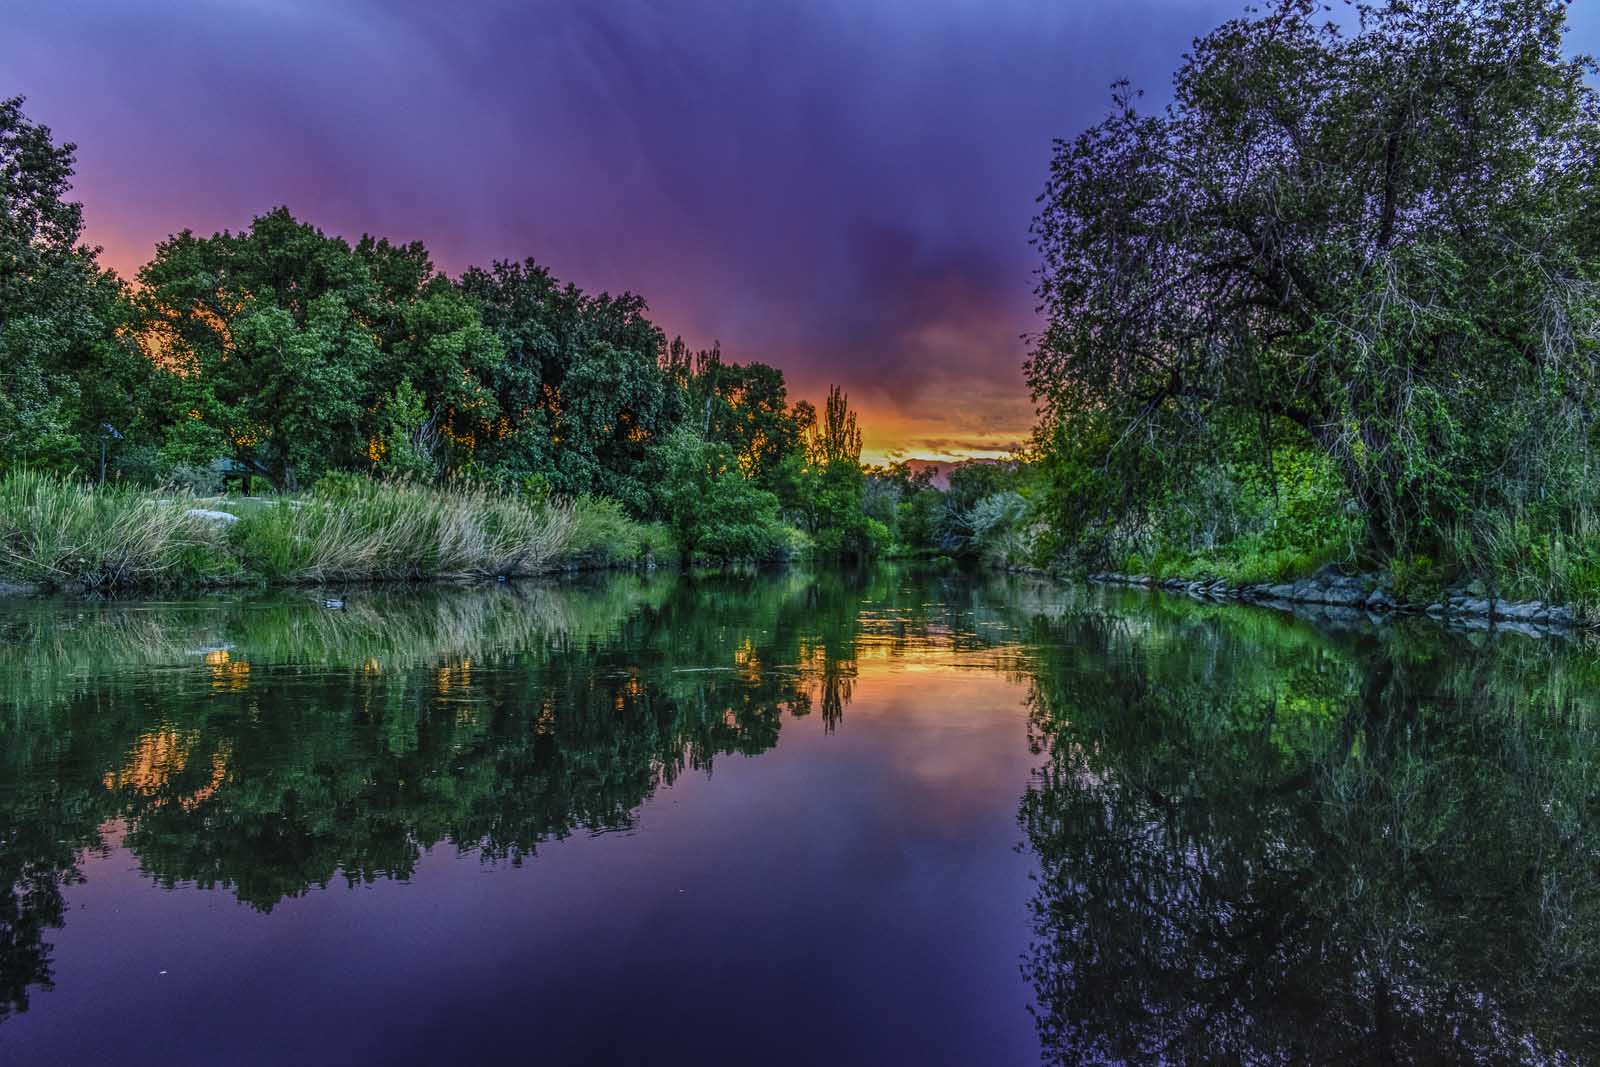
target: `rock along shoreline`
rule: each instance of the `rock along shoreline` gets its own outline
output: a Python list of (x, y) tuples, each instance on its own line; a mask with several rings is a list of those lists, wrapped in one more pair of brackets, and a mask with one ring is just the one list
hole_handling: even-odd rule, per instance
[(1424, 603), (1399, 600), (1378, 574), (1347, 575), (1325, 570), (1309, 578), (1284, 583), (1234, 584), (1221, 579), (1159, 579), (1147, 576), (1101, 572), (1088, 575), (1090, 583), (1150, 588), (1182, 593), (1198, 599), (1245, 602), (1288, 608), (1298, 605), (1315, 605), (1363, 614), (1379, 622), (1392, 615), (1427, 616), (1459, 626), (1476, 629), (1499, 628), (1531, 633), (1569, 630), (1594, 625), (1578, 616), (1570, 607), (1535, 601), (1515, 601), (1494, 597), (1479, 581), (1452, 588), (1435, 600)]

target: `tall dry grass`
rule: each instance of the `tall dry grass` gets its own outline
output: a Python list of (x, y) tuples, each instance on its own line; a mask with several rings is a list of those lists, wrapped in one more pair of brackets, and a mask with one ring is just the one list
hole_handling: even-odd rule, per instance
[(554, 570), (575, 550), (582, 521), (578, 504), (520, 499), (469, 485), (434, 486), (353, 478), (342, 481), (338, 494), (255, 502), (207, 502), (203, 506), (233, 511), (239, 520), (228, 526), (190, 514), (199, 502), (187, 494), (156, 494), (126, 485), (99, 486), (38, 472), (14, 471), (0, 477), (0, 578), (101, 590), (251, 579), (290, 583), (356, 580), (532, 576)]
[(558, 502), (532, 502), (467, 485), (439, 487), (407, 482), (378, 482), (358, 478), (343, 484), (338, 496), (280, 500), (245, 513), (230, 535), (245, 568), (270, 580), (299, 582), (347, 579), (399, 579), (445, 577), (525, 576), (548, 572), (569, 547), (577, 523), (572, 505)]
[[(568, 566), (624, 566), (673, 557), (671, 535), (661, 526), (637, 522), (609, 500), (535, 501), (464, 483), (436, 486), (413, 482), (378, 482), (353, 475), (332, 480), (333, 490), (290, 498), (198, 501), (187, 493), (156, 493), (120, 485), (97, 485), (35, 472), (11, 472), (0, 478), (0, 579), (103, 590), (226, 581), (317, 582), (448, 577), (527, 577)], [(238, 522), (221, 524), (189, 513), (198, 508), (231, 512)]]
[(0, 476), (0, 574), (12, 579), (56, 585), (77, 584), (97, 590), (213, 579), (237, 569), (228, 558), (224, 536), (213, 524), (189, 515), (194, 501), (185, 495), (154, 497), (138, 489), (116, 485), (102, 486), (23, 469)]

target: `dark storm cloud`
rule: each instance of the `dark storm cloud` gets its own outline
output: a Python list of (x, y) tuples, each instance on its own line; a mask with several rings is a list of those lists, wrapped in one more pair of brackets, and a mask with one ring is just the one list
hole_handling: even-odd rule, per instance
[(1027, 229), (1055, 136), (1069, 136), (1104, 113), (1108, 82), (1126, 75), (1161, 99), (1189, 39), (1243, 9), (1242, 0), (1016, 3), (889, 0), (483, 3), (286, 0), (143, 2), (136, 0), (8, 0), (0, 30), (0, 92), (30, 95), (30, 112), (80, 144), (80, 187), (94, 237), (123, 269), (143, 261), (155, 241), (178, 228), (237, 228), (278, 202), (334, 232), (423, 239), (444, 268), (530, 255), (583, 286), (644, 293), (661, 323), (699, 345), (719, 338), (733, 359), (762, 358), (783, 366), (803, 396), (840, 381), (882, 427), (878, 442), (1024, 435), (1032, 413), (1021, 383), (1022, 334), (1035, 326)]

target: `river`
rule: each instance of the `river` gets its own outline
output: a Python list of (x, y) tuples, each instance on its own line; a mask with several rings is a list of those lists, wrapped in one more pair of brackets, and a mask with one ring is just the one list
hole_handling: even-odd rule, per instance
[(0, 608), (0, 885), (0, 1062), (157, 1064), (535, 1062), (557, 1064), (1583, 1063), (1600, 1053), (1600, 654), (1587, 640), (1451, 632), (1423, 619), (1386, 625), (1009, 576), (884, 566), (709, 576), (622, 573), (560, 583), (415, 590), (371, 588), (163, 602), (19, 602)]

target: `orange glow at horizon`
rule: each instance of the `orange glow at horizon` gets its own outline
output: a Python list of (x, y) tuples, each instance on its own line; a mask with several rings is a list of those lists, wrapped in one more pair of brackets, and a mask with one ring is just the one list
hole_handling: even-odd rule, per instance
[[(909, 382), (902, 388), (874, 380), (869, 371), (866, 381), (839, 381), (858, 417), (863, 439), (862, 462), (875, 466), (906, 459), (953, 462), (971, 459), (1001, 459), (1011, 457), (1031, 436), (1034, 414), (1020, 373), (1021, 353), (1001, 355), (999, 362), (1011, 371), (977, 383), (968, 378)], [(101, 246), (100, 262), (133, 283), (140, 267), (154, 255), (154, 244), (143, 242), (124, 227), (91, 225), (85, 235), (88, 244)], [(790, 403), (806, 399), (820, 408), (828, 386), (804, 360), (730, 350), (725, 353), (731, 362), (759, 361), (772, 363), (786, 374)], [(651, 318), (671, 337), (674, 333), (672, 308), (653, 306)], [(958, 349), (965, 339), (955, 338), (950, 344)]]
[(1021, 412), (1003, 398), (990, 410), (958, 410), (947, 413), (941, 404), (923, 405), (908, 411), (864, 400), (860, 405), (852, 395), (851, 404), (857, 411), (863, 439), (862, 463), (880, 465), (908, 458), (952, 462), (970, 459), (1008, 459), (1029, 441), (1033, 426), (1031, 408)]

